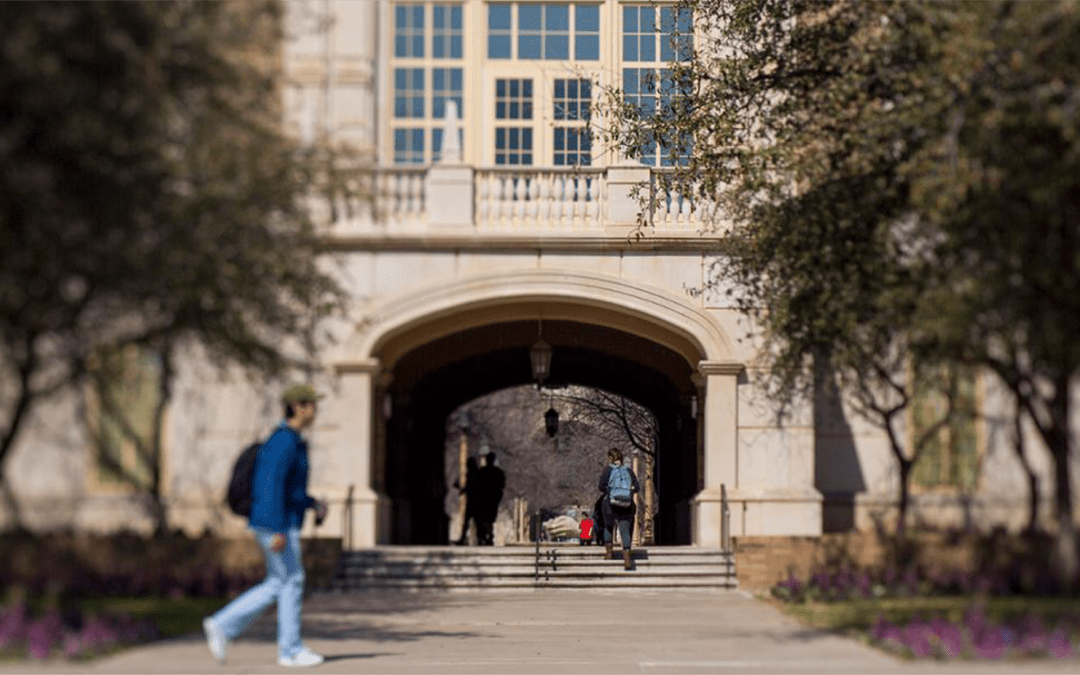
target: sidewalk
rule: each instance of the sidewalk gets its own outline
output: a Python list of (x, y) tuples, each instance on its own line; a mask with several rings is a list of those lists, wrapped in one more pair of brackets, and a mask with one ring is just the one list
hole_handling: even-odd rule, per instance
[[(520, 592), (450, 593), (445, 592), (316, 594), (306, 602), (303, 631), (307, 645), (328, 658), (311, 673), (567, 673), (595, 675), (622, 673), (751, 673), (791, 675), (798, 673), (1076, 673), (1080, 668), (1076, 662), (1061, 662), (940, 664), (900, 661), (856, 641), (806, 627), (744, 592), (572, 591), (548, 590)], [(226, 664), (217, 664), (210, 656), (201, 633), (149, 645), (85, 664), (0, 663), (0, 672), (182, 673), (268, 673), (297, 671), (276, 666), (275, 619), (272, 610), (231, 646)]]

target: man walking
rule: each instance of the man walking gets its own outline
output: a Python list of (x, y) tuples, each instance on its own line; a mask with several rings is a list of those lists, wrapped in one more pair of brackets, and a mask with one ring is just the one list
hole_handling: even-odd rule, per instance
[(476, 478), (477, 488), (475, 493), (470, 493), (470, 499), (477, 497), (478, 501), (475, 518), (477, 526), (478, 544), (482, 546), (492, 546), (494, 541), (494, 523), (497, 519), (498, 509), (504, 492), (506, 479), (503, 470), (496, 466), (496, 453), (488, 452), (485, 457), (485, 465), (477, 470)]
[(301, 432), (310, 427), (316, 417), (316, 401), (320, 397), (310, 385), (295, 385), (287, 388), (282, 397), (285, 419), (258, 452), (252, 483), (252, 502), (249, 524), (263, 553), (267, 570), (267, 578), (202, 622), (210, 651), (219, 662), (224, 660), (228, 643), (238, 635), (271, 604), (277, 603), (278, 633), (278, 664), (282, 666), (315, 666), (324, 659), (303, 645), (300, 636), (300, 619), (305, 577), (301, 559), (299, 534), (307, 508), (315, 509), (320, 520), (325, 517), (326, 505), (312, 498), (307, 492), (309, 466), (307, 444)]

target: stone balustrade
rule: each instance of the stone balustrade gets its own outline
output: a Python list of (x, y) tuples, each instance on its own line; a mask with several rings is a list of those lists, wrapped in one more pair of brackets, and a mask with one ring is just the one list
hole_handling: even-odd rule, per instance
[(477, 168), (460, 165), (436, 165), (430, 168), (386, 167), (367, 173), (361, 185), (367, 196), (354, 202), (351, 207), (339, 206), (329, 216), (329, 235), (349, 237), (469, 235), (541, 237), (548, 236), (623, 237), (638, 225), (639, 202), (634, 188), (640, 184), (651, 198), (652, 210), (646, 226), (665, 236), (700, 236), (702, 209), (697, 209), (689, 197), (657, 189), (650, 168), (638, 165), (607, 168)]

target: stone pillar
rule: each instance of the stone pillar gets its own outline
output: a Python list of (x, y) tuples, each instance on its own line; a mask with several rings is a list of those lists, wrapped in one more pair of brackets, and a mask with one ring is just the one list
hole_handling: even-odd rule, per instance
[(468, 166), (436, 164), (429, 169), (426, 178), (426, 199), (430, 222), (432, 228), (449, 227), (472, 227), (474, 218), (473, 168)]
[(649, 183), (650, 175), (650, 168), (635, 162), (608, 168), (607, 173), (607, 221), (613, 225), (624, 225), (631, 226), (636, 225), (641, 206), (637, 198), (632, 195), (632, 191), (636, 186)]
[(373, 489), (372, 479), (374, 426), (375, 416), (379, 407), (374, 399), (380, 364), (378, 360), (369, 359), (337, 365), (336, 369), (339, 383), (339, 409), (337, 444), (334, 449), (341, 471), (340, 480), (345, 489), (352, 487), (352, 515), (351, 532), (343, 533), (346, 539), (351, 539), (352, 548), (370, 547), (385, 540), (389, 533), (385, 523), (386, 500)]
[[(742, 363), (704, 362), (699, 363), (699, 375), (697, 381), (704, 393), (698, 411), (703, 418), (703, 488), (694, 499), (693, 530), (693, 543), (698, 546), (717, 547), (721, 545), (722, 512), (721, 485), (725, 486), (730, 497), (738, 488), (738, 442), (737, 391), (738, 377), (744, 370)], [(731, 517), (732, 535), (742, 534), (736, 526), (738, 519)]]

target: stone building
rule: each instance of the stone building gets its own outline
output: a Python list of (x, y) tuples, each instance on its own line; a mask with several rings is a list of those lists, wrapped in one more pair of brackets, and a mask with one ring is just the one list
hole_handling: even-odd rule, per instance
[[(618, 392), (650, 408), (659, 422), (657, 541), (666, 544), (720, 545), (726, 495), (732, 535), (808, 535), (870, 524), (874, 515), (887, 514), (896, 496), (896, 469), (883, 434), (833, 400), (809, 401), (781, 424), (759, 392), (751, 327), (711, 281), (713, 264), (723, 264), (717, 229), (704, 230), (696, 208), (678, 195), (657, 195), (641, 222), (634, 190), (675, 160), (661, 147), (646, 148), (643, 158), (630, 160), (589, 134), (588, 118), (604, 86), (620, 87), (642, 102), (663, 97), (664, 65), (676, 55), (669, 33), (686, 23), (669, 5), (609, 0), (566, 2), (460, 0), (455, 2), (313, 0), (288, 3), (286, 124), (308, 142), (347, 141), (369, 161), (373, 200), (325, 212), (324, 234), (333, 251), (326, 263), (339, 272), (355, 301), (348, 318), (327, 326), (337, 339), (325, 348), (315, 382), (328, 393), (312, 436), (312, 492), (330, 497), (334, 507), (321, 535), (345, 535), (352, 546), (447, 542), (443, 448), (446, 416), (460, 404), (503, 387), (533, 382), (529, 351), (541, 340), (551, 347), (549, 382), (572, 382)], [(240, 376), (222, 378), (193, 352), (185, 363), (168, 416), (165, 465), (166, 492), (173, 521), (191, 531), (242, 526), (221, 504), (229, 468), (243, 445), (264, 433), (280, 416), (275, 391), (257, 387)], [(137, 500), (101, 476), (82, 424), (86, 408), (74, 397), (40, 408), (6, 469), (27, 521), (38, 526), (139, 527), (145, 520)], [(937, 456), (958, 460), (924, 463), (916, 475), (917, 517), (954, 522), (1023, 524), (1026, 487), (1011, 449), (1010, 425), (989, 415), (948, 430)], [(1006, 408), (986, 378), (973, 378), (968, 395), (983, 410)], [(1037, 450), (1032, 459), (1046, 476), (1045, 456)]]

